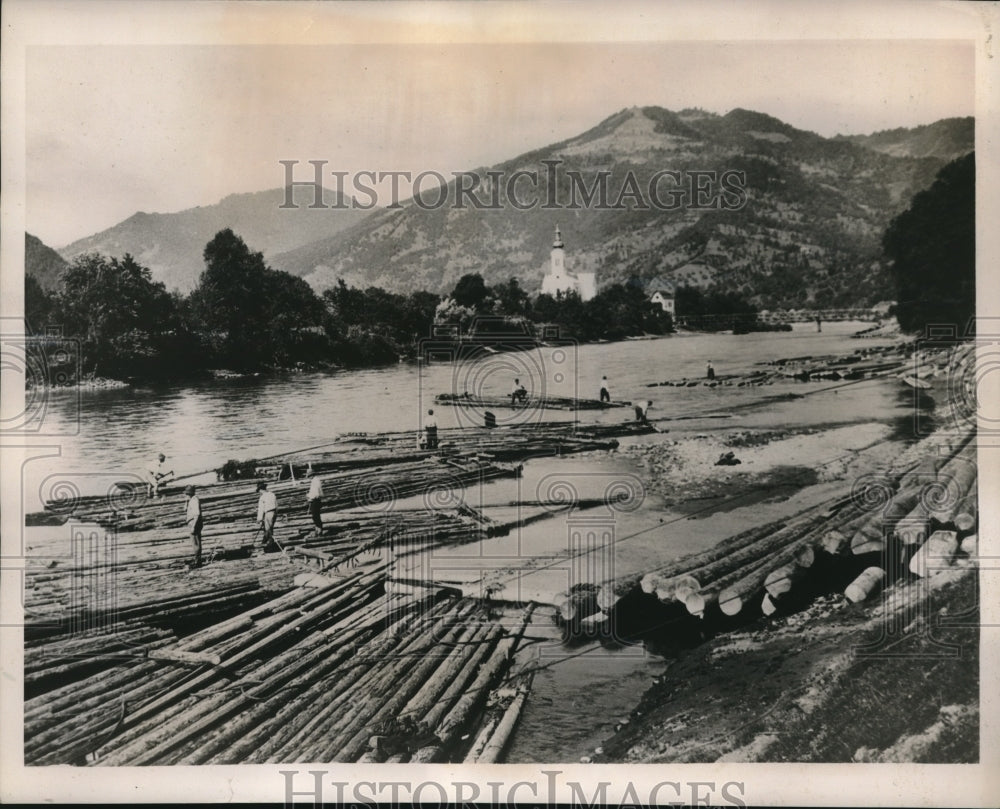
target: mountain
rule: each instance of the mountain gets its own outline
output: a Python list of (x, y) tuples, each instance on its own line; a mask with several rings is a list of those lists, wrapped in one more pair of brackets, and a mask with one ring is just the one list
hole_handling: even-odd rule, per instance
[[(844, 306), (892, 297), (888, 276), (880, 261), (880, 237), (891, 218), (907, 207), (914, 193), (928, 186), (951, 155), (973, 150), (972, 123), (941, 123), (884, 138), (881, 132), (864, 139), (825, 138), (758, 112), (736, 108), (723, 116), (694, 108), (675, 112), (656, 107), (630, 108), (616, 113), (581, 135), (528, 153), (493, 167), (474, 170), (484, 183), (476, 192), (484, 208), (457, 194), (455, 179), (447, 186), (447, 203), (434, 208), (435, 192), (426, 192), (422, 207), (409, 200), (399, 208), (379, 210), (342, 231), (270, 258), (271, 265), (303, 277), (317, 290), (331, 286), (341, 277), (402, 292), (421, 289), (447, 294), (463, 274), (479, 271), (490, 285), (516, 276), (530, 293), (538, 292), (557, 225), (561, 227), (569, 270), (596, 270), (600, 286), (636, 275), (645, 282), (661, 276), (680, 284), (707, 285), (717, 281), (765, 306)], [(724, 192), (723, 172), (743, 172), (746, 186)], [(510, 185), (518, 170), (537, 172), (537, 185), (523, 175)], [(510, 200), (523, 204), (533, 194), (540, 203), (520, 211)], [(601, 182), (606, 183), (607, 204), (599, 205)], [(588, 204), (584, 190), (595, 194)], [(651, 199), (650, 183), (659, 196)]]
[(902, 128), (881, 131), (869, 135), (841, 136), (853, 143), (891, 155), (905, 157), (934, 157), (950, 161), (970, 152), (974, 141), (974, 118), (970, 117), (943, 119), (931, 124), (910, 129)]
[(34, 277), (45, 291), (52, 291), (57, 288), (60, 274), (68, 266), (66, 261), (53, 249), (44, 244), (41, 240), (31, 234), (25, 233), (25, 275)]
[[(215, 205), (197, 207), (174, 213), (137, 213), (111, 228), (72, 243), (58, 251), (68, 261), (83, 253), (94, 252), (120, 257), (129, 252), (140, 264), (150, 267), (154, 279), (185, 292), (193, 289), (204, 267), (202, 254), (205, 246), (219, 230), (230, 227), (254, 249), (263, 253), (265, 257), (291, 249), (329, 235), (361, 219), (366, 212), (348, 207), (319, 209), (308, 207), (315, 201), (312, 187), (296, 186), (293, 190), (297, 209), (281, 208), (286, 198), (284, 188), (228, 196)], [(322, 200), (328, 206), (350, 204), (327, 189)]]

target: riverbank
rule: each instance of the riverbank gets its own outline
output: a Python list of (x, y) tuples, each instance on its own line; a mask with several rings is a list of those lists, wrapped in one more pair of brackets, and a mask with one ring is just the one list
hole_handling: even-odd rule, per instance
[[(696, 429), (649, 436), (618, 449), (665, 509), (685, 516), (664, 534), (662, 555), (645, 568), (650, 574), (629, 573), (569, 600), (562, 617), (571, 644), (559, 664), (585, 678), (588, 659), (603, 663), (621, 647), (620, 680), (645, 693), (625, 711), (614, 678), (600, 683), (595, 702), (615, 706), (616, 726), (596, 737), (560, 721), (565, 736), (590, 745), (575, 748), (573, 758), (586, 762), (835, 761), (974, 761), (979, 754), (975, 521), (954, 523), (959, 507), (977, 513), (976, 488), (960, 500), (954, 470), (976, 451), (949, 428), (962, 423), (952, 401), (971, 355), (967, 348), (958, 352), (930, 352), (915, 359), (922, 376), (933, 382), (928, 395), (903, 394), (915, 403), (906, 420), (865, 419), (846, 398), (833, 412), (849, 422), (753, 429), (703, 418)], [(890, 376), (788, 401), (787, 407), (830, 412), (823, 402), (865, 385), (910, 387)], [(929, 533), (957, 529), (955, 553), (931, 564), (915, 562)], [(704, 534), (692, 521), (705, 524), (721, 540), (678, 559), (669, 555), (686, 533)], [(883, 566), (887, 588), (871, 587), (866, 599), (848, 586), (864, 572)], [(537, 734), (554, 710), (529, 700), (525, 723)], [(539, 761), (552, 761), (547, 747), (516, 736), (514, 749)], [(649, 681), (649, 666), (630, 662), (636, 643), (645, 648), (645, 660), (662, 660), (667, 669)], [(712, 403), (709, 415), (726, 411), (716, 392), (700, 388)], [(908, 517), (906, 532), (889, 526), (889, 514)], [(926, 437), (918, 436), (917, 424), (939, 426)], [(926, 496), (935, 516), (918, 509)], [(550, 702), (554, 693), (545, 689), (536, 698)], [(961, 660), (949, 652), (949, 646), (963, 649)], [(657, 425), (679, 427), (666, 416)], [(726, 586), (740, 597), (726, 601)], [(949, 493), (938, 503), (936, 486)], [(619, 546), (627, 546), (630, 535), (618, 537)], [(618, 568), (628, 550), (618, 550)]]
[(974, 563), (964, 556), (954, 568), (918, 582), (899, 582), (872, 603), (851, 604), (843, 595), (828, 595), (792, 616), (761, 620), (745, 628), (718, 636), (670, 660), (666, 672), (655, 680), (615, 734), (592, 755), (593, 762), (887, 762), (966, 763), (979, 761), (978, 605)]
[[(794, 495), (837, 482), (847, 507), (827, 500), (847, 516), (830, 516), (800, 544), (781, 578), (758, 579), (753, 609), (727, 609), (725, 591), (694, 617), (684, 613), (700, 603), (697, 580), (688, 585), (675, 564), (666, 578), (620, 579), (605, 602), (603, 631), (641, 641), (651, 653), (662, 655), (667, 666), (607, 738), (581, 758), (586, 762), (892, 762), (959, 763), (979, 761), (979, 656), (975, 466), (963, 468), (975, 455), (975, 437), (960, 451), (963, 441), (941, 430), (920, 441), (900, 435), (891, 425), (874, 422), (841, 427), (785, 431), (721, 431), (627, 449), (645, 471), (645, 477), (670, 505), (697, 516), (696, 498), (706, 514), (744, 506), (747, 496), (770, 508), (767, 519), (788, 520)], [(948, 372), (949, 386), (936, 388), (940, 425), (953, 425), (955, 376)], [(861, 571), (878, 571), (887, 586), (861, 584)], [(868, 502), (872, 517), (856, 516), (848, 508)], [(743, 463), (733, 466), (715, 466), (730, 452)], [(944, 545), (932, 552), (922, 547), (930, 536)], [(694, 586), (695, 597), (679, 595), (681, 588)], [(703, 593), (713, 588), (698, 574)], [(769, 533), (784, 532), (780, 521)], [(921, 553), (941, 554), (921, 561)], [(730, 554), (744, 553), (738, 543)]]

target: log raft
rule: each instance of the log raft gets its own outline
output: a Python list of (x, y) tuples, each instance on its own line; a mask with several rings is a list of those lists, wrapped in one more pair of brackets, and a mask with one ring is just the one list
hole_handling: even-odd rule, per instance
[(459, 407), (505, 409), (544, 409), (573, 411), (586, 410), (600, 410), (629, 407), (633, 404), (629, 401), (602, 401), (598, 399), (587, 399), (551, 396), (537, 397), (529, 397), (523, 400), (516, 400), (509, 396), (480, 396), (469, 394), (441, 393), (434, 398), (435, 404)]
[[(230, 480), (197, 486), (204, 513), (203, 568), (186, 568), (191, 552), (184, 517), (185, 498), (176, 490), (150, 500), (142, 487), (125, 487), (106, 496), (48, 503), (51, 512), (72, 519), (65, 534), (50, 531), (32, 541), (27, 568), (25, 761), (34, 764), (127, 765), (305, 760), (407, 759), (431, 745), (436, 758), (463, 760), (468, 729), (477, 724), (492, 690), (499, 687), (524, 629), (510, 631), (455, 588), (401, 575), (408, 557), (434, 547), (501, 535), (517, 526), (595, 504), (531, 501), (513, 511), (509, 502), (469, 505), (462, 489), (493, 479), (518, 476), (523, 458), (615, 447), (615, 436), (645, 430), (630, 423), (581, 427), (569, 422), (528, 428), (442, 430), (440, 452), (417, 448), (413, 433), (355, 435), (307, 452), (271, 459), (281, 474), (270, 485), (278, 500), (277, 553), (258, 555), (261, 542), (255, 521), (256, 480)], [(305, 471), (319, 472), (324, 491), (323, 530), (317, 534), (305, 507)], [(369, 748), (372, 736), (386, 737), (379, 751)]]

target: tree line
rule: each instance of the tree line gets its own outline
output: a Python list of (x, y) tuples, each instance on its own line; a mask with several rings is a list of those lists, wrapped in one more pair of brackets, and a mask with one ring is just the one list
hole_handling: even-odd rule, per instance
[(273, 269), (230, 228), (217, 233), (203, 251), (205, 267), (194, 290), (187, 295), (169, 291), (129, 254), (121, 258), (90, 254), (77, 257), (62, 274), (56, 292), (46, 292), (32, 276), (26, 276), (25, 316), (30, 332), (43, 333), (49, 324), (58, 324), (64, 336), (79, 345), (78, 367), (83, 375), (120, 379), (158, 379), (185, 378), (217, 368), (249, 373), (272, 369), (350, 367), (371, 366), (417, 355), (421, 339), (432, 336), (435, 322), (453, 324), (457, 334), (468, 335), (486, 315), (491, 323), (506, 323), (513, 332), (542, 323), (558, 324), (566, 334), (584, 340), (648, 333), (669, 333), (674, 328), (670, 316), (648, 301), (639, 283), (613, 285), (585, 303), (576, 295), (532, 297), (514, 278), (490, 288), (479, 274), (464, 275), (447, 298), (423, 290), (402, 296), (377, 287), (351, 288), (342, 280), (318, 296), (304, 279)]
[(56, 292), (48, 293), (30, 276), (26, 277), (25, 317), (30, 331), (41, 334), (49, 323), (59, 325), (63, 335), (79, 345), (78, 367), (83, 375), (122, 379), (156, 379), (185, 378), (217, 368), (243, 372), (304, 367), (360, 366), (394, 361), (411, 347), (417, 334), (428, 334), (439, 298), (430, 294), (395, 295), (380, 289), (354, 290), (341, 285), (318, 296), (303, 279), (272, 268), (231, 229), (219, 232), (204, 248), (205, 267), (194, 290), (188, 295), (170, 292), (128, 253), (122, 259), (94, 254), (80, 255), (63, 272)]

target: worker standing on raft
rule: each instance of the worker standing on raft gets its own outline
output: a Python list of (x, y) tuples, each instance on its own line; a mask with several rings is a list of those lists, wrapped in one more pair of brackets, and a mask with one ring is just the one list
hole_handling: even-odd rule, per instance
[(318, 537), (322, 534), (323, 526), (321, 513), (322, 507), (322, 481), (316, 474), (314, 470), (310, 469), (309, 474), (311, 480), (310, 487), (307, 494), (307, 507), (315, 528), (314, 534)]
[(601, 402), (610, 402), (611, 400), (609, 383), (606, 376), (602, 376), (600, 387), (599, 398)]
[(202, 566), (202, 535), (203, 519), (201, 505), (194, 486), (188, 485), (184, 491), (187, 497), (185, 518), (191, 539), (193, 555), (190, 567), (196, 568)]
[(707, 371), (706, 375), (709, 380), (715, 380), (715, 371), (711, 361), (709, 360), (707, 364)]
[(425, 434), (425, 448), (429, 450), (435, 450), (438, 446), (438, 424), (433, 409), (429, 409), (424, 422)]
[(274, 540), (273, 534), (277, 508), (276, 496), (267, 489), (267, 482), (258, 483), (257, 489), (260, 493), (257, 512), (257, 520), (263, 532), (263, 551), (268, 553), (277, 549)]

